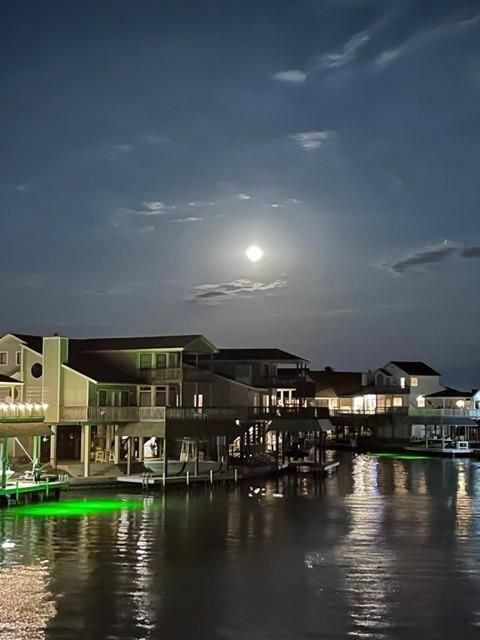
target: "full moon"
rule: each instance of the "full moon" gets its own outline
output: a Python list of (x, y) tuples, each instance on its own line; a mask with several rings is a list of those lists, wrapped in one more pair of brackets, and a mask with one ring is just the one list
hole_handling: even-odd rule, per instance
[(245, 253), (247, 257), (250, 261), (255, 262), (259, 261), (263, 256), (263, 252), (262, 249), (257, 246), (253, 245), (247, 248)]

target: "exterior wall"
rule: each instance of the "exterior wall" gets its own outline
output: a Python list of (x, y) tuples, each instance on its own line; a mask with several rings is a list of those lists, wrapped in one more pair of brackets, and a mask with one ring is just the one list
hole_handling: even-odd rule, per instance
[(45, 412), (45, 418), (46, 422), (57, 423), (60, 417), (59, 410), (62, 403), (63, 378), (65, 370), (61, 365), (68, 360), (68, 338), (56, 336), (44, 338), (43, 343), (44, 361), (43, 384), (43, 400), (49, 405)]
[[(397, 384), (400, 384), (400, 377), (406, 377), (406, 386), (410, 388), (409, 400), (410, 404), (416, 407), (417, 405), (417, 397), (426, 395), (437, 392), (445, 388), (440, 382), (440, 376), (411, 376), (395, 365), (390, 363), (383, 368), (390, 372), (391, 372)], [(411, 377), (416, 377), (418, 380), (418, 386), (414, 387), (410, 386)]]
[(20, 371), (20, 365), (16, 365), (16, 353), (22, 351), (22, 344), (20, 340), (12, 336), (7, 336), (0, 343), (0, 352), (7, 352), (7, 365), (0, 365), (0, 374), (12, 377), (17, 377), (14, 375)]
[[(39, 403), (43, 401), (48, 402), (48, 400), (44, 400), (43, 395), (43, 388), (45, 372), (43, 364), (43, 356), (27, 348), (23, 348), (23, 356), (22, 367), (24, 384), (23, 387), (23, 400), (27, 402), (34, 402)], [(40, 364), (43, 368), (42, 374), (39, 378), (35, 378), (32, 374), (32, 367), (37, 364)]]
[[(246, 384), (268, 387), (272, 381), (277, 375), (277, 364), (273, 362), (243, 361), (224, 361), (214, 360), (214, 370), (218, 373)], [(264, 368), (268, 366), (268, 373)]]
[(60, 401), (61, 406), (68, 407), (86, 406), (89, 398), (89, 389), (92, 384), (88, 379), (76, 372), (62, 366), (61, 377), (62, 382), (61, 386)]

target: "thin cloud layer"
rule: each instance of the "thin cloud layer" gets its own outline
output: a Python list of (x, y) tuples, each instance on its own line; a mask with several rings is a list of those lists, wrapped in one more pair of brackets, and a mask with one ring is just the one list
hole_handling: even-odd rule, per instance
[(474, 27), (480, 24), (480, 12), (467, 19), (461, 20), (450, 20), (425, 30), (419, 31), (406, 39), (397, 47), (388, 49), (382, 52), (375, 60), (375, 66), (380, 69), (383, 69), (400, 57), (410, 53), (424, 46), (427, 46), (441, 39), (461, 32)]
[(240, 193), (236, 195), (236, 198), (240, 200), (250, 200), (251, 198), (251, 196), (247, 194), (243, 193)]
[(305, 82), (307, 75), (304, 71), (297, 69), (291, 69), (277, 72), (273, 75), (273, 79), (278, 81), (290, 83), (299, 84)]
[(370, 40), (370, 35), (365, 31), (356, 34), (346, 42), (342, 49), (338, 51), (328, 53), (323, 55), (320, 59), (320, 66), (330, 69), (335, 69), (346, 65), (354, 60), (360, 51)]
[(324, 130), (318, 131), (310, 131), (293, 134), (289, 137), (294, 141), (302, 148), (306, 151), (311, 151), (319, 149), (324, 144), (332, 137), (333, 133), (332, 131)]
[(268, 282), (254, 281), (244, 278), (237, 279), (226, 283), (205, 284), (197, 285), (194, 289), (193, 294), (191, 299), (198, 302), (209, 304), (217, 304), (229, 301), (238, 298), (251, 297), (254, 295), (284, 288), (288, 285), (286, 279), (281, 278)]
[(466, 260), (473, 259), (480, 259), (480, 246), (472, 246), (468, 247), (453, 243), (445, 242), (441, 244), (413, 251), (394, 263), (383, 265), (390, 269), (394, 274), (401, 275), (420, 270), (421, 267), (444, 262), (450, 258), (455, 257)]
[(203, 221), (203, 218), (199, 217), (188, 216), (190, 217), (180, 218), (179, 218), (172, 220), (172, 222), (179, 223), (191, 223)]

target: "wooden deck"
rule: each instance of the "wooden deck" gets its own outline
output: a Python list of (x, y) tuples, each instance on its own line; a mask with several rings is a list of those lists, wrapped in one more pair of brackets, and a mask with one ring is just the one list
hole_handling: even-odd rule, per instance
[(70, 482), (62, 480), (57, 480), (53, 481), (42, 481), (37, 483), (25, 481), (8, 482), (5, 488), (0, 488), (0, 506), (14, 506), (17, 504), (23, 504), (35, 501), (40, 501), (58, 498), (61, 490), (68, 488)]

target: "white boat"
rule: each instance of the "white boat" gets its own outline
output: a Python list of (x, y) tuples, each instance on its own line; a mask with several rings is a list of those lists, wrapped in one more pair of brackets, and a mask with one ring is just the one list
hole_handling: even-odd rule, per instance
[[(188, 472), (193, 475), (195, 472), (195, 460), (184, 461), (169, 459), (167, 466), (167, 476), (184, 475)], [(210, 471), (219, 472), (224, 470), (225, 465), (217, 461), (199, 461), (198, 465), (199, 475), (208, 475)], [(162, 475), (163, 473), (164, 463), (162, 458), (145, 458), (143, 464), (148, 469), (154, 474)]]
[(474, 449), (470, 447), (469, 441), (459, 440), (454, 440), (450, 438), (445, 438), (443, 439), (427, 439), (417, 440), (409, 446), (404, 447), (405, 451), (420, 453), (424, 455), (455, 457), (468, 457), (473, 455)]

